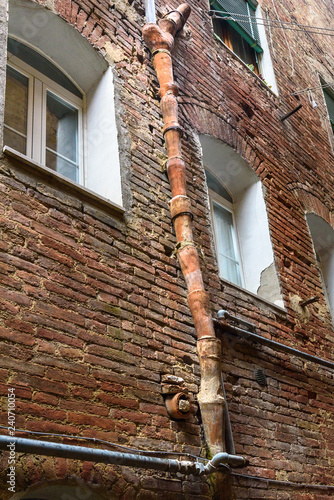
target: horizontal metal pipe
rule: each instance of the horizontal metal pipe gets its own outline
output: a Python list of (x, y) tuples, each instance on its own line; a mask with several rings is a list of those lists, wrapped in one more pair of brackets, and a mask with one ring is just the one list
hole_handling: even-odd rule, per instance
[(257, 342), (261, 344), (269, 347), (275, 350), (291, 354), (295, 356), (329, 368), (334, 370), (334, 363), (329, 361), (304, 352), (296, 349), (266, 338), (252, 332), (244, 330), (240, 328), (233, 325), (222, 324), (219, 320), (215, 320), (215, 324), (219, 325), (220, 328), (225, 330), (227, 333), (236, 334), (241, 337)]
[(285, 121), (287, 119), (295, 113), (300, 109), (302, 108), (302, 104), (299, 105), (291, 111), (282, 117), (280, 119), (281, 122)]
[(255, 480), (264, 482), (268, 484), (274, 484), (278, 486), (288, 487), (295, 488), (317, 489), (326, 490), (334, 490), (334, 486), (332, 485), (317, 484), (303, 483), (298, 483), (294, 482), (277, 480), (263, 477), (247, 475), (237, 473), (233, 473), (230, 475), (244, 479)]
[(247, 460), (243, 457), (221, 453), (214, 456), (212, 460), (205, 465), (201, 462), (180, 461), (171, 459), (165, 459), (148, 456), (116, 452), (109, 450), (105, 450), (64, 444), (38, 440), (29, 439), (4, 435), (0, 435), (0, 449), (10, 452), (21, 453), (26, 453), (47, 456), (59, 457), (78, 460), (104, 463), (158, 470), (172, 472), (178, 472), (186, 475), (190, 474), (197, 475), (211, 474), (221, 467), (227, 465), (234, 467), (239, 467), (247, 464)]
[(173, 472), (179, 472), (185, 474), (193, 474), (197, 475), (205, 473), (205, 464), (198, 462), (181, 461), (170, 459), (165, 459), (148, 456), (117, 452), (109, 450), (84, 447), (52, 442), (0, 435), (0, 449), (10, 451), (47, 456), (59, 457), (78, 460), (96, 462), (158, 470)]

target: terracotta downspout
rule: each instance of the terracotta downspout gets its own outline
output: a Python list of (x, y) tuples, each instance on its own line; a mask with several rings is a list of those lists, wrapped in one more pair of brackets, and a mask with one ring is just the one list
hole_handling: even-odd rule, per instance
[(167, 150), (167, 172), (170, 183), (172, 196), (170, 207), (177, 240), (177, 255), (188, 289), (188, 302), (192, 315), (198, 338), (197, 347), (201, 371), (201, 386), (198, 396), (204, 429), (208, 446), (212, 455), (225, 450), (224, 433), (224, 400), (221, 379), (221, 345), (215, 334), (208, 296), (204, 288), (198, 253), (193, 239), (191, 203), (187, 195), (185, 165), (181, 155), (181, 140), (182, 130), (178, 122), (178, 104), (177, 100), (178, 88), (174, 82), (171, 52), (173, 48), (175, 35), (182, 29), (190, 14), (190, 7), (186, 4), (182, 4), (176, 10), (172, 10), (159, 21), (158, 25), (151, 23), (145, 25), (143, 29), (143, 37), (152, 54), (153, 64), (156, 71), (160, 86), (161, 106), (164, 122), (163, 133)]

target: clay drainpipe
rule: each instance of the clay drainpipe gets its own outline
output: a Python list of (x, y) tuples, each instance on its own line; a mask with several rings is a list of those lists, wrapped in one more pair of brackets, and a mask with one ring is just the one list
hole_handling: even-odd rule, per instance
[(164, 124), (163, 133), (167, 150), (167, 172), (170, 183), (172, 196), (170, 208), (175, 230), (177, 242), (177, 255), (188, 289), (187, 299), (192, 315), (198, 339), (197, 348), (201, 371), (201, 385), (198, 397), (207, 444), (212, 455), (225, 450), (224, 429), (224, 400), (221, 379), (221, 345), (215, 334), (210, 307), (209, 298), (204, 288), (198, 253), (193, 238), (191, 203), (187, 195), (185, 165), (181, 155), (181, 142), (182, 130), (178, 122), (178, 104), (177, 100), (178, 88), (174, 82), (171, 52), (173, 48), (175, 35), (182, 29), (190, 14), (190, 6), (182, 3), (176, 10), (172, 10), (159, 21), (158, 25), (151, 23), (146, 24), (143, 29), (143, 37), (152, 55), (153, 63), (160, 85), (161, 106)]

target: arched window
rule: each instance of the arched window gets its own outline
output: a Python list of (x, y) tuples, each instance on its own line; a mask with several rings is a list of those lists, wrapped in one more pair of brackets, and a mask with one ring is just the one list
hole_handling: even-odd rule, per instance
[(260, 181), (242, 158), (233, 149), (216, 138), (205, 135), (199, 137), (202, 149), (203, 162), (206, 173), (215, 246), (219, 271), (221, 277), (283, 308), (283, 303), (274, 262), (274, 257), (270, 238), (267, 214)]
[(5, 109), (4, 145), (27, 156), (37, 163), (65, 177), (122, 206), (120, 167), (115, 111), (113, 78), (112, 69), (102, 57), (81, 34), (57, 15), (34, 2), (17, 0), (9, 0), (9, 32), (7, 86)]
[(4, 143), (9, 146), (70, 179), (76, 182), (83, 183), (83, 109), (84, 105), (83, 95), (67, 76), (43, 56), (29, 47), (14, 39), (9, 38), (8, 45), (8, 54), (4, 127)]
[(306, 215), (308, 225), (312, 239), (320, 276), (322, 280), (324, 293), (331, 311), (333, 318), (334, 316), (334, 230), (325, 220), (316, 214), (311, 213)]

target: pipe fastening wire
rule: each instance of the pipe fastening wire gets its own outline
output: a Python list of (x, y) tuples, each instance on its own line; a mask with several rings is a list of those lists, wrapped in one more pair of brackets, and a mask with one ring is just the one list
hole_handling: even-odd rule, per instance
[(168, 162), (173, 159), (178, 159), (182, 161), (184, 161), (182, 157), (177, 155), (169, 157), (165, 160), (164, 159), (163, 166), (163, 171), (169, 170), (168, 169)]
[(183, 136), (183, 128), (178, 124), (174, 124), (176, 125), (165, 126), (163, 130), (163, 135), (164, 137), (166, 133), (171, 130), (175, 130), (179, 132), (181, 137)]
[(185, 241), (179, 242), (176, 244), (174, 249), (171, 255), (173, 257), (181, 250), (186, 247), (188, 246), (192, 246), (192, 247), (196, 248), (195, 242), (191, 241), (183, 240)]
[(152, 60), (154, 59), (155, 55), (157, 55), (159, 53), (165, 53), (169, 55), (171, 58), (171, 54), (169, 50), (165, 49), (155, 49), (151, 54)]
[[(170, 14), (174, 12), (179, 14), (181, 19), (182, 26), (181, 27), (176, 33), (176, 34), (180, 32), (183, 28), (185, 24), (186, 21), (182, 13), (178, 10), (172, 10), (170, 11), (164, 15), (163, 15), (161, 19), (163, 19), (167, 17)], [(176, 22), (174, 20), (170, 19), (167, 19), (172, 22), (176, 25)]]

